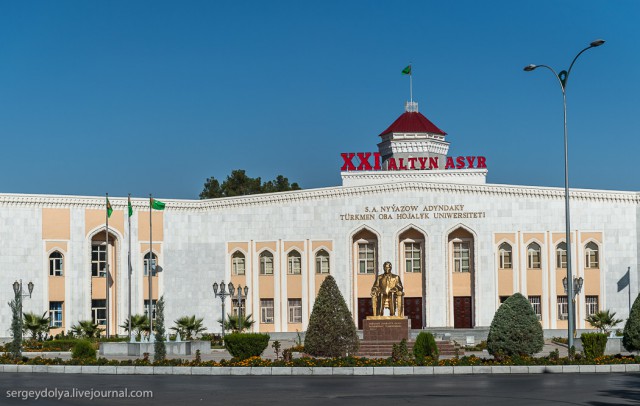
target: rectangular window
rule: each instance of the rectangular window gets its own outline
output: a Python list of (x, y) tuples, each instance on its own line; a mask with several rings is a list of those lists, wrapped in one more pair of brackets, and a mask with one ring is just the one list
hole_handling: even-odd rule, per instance
[(557, 296), (558, 315), (558, 319), (561, 320), (567, 320), (568, 318), (568, 301), (567, 296)]
[(63, 260), (62, 255), (54, 253), (49, 257), (50, 263), (50, 276), (62, 276), (63, 274)]
[(375, 243), (359, 243), (358, 246), (358, 251), (359, 273), (362, 274), (375, 274)]
[(539, 296), (528, 296), (529, 300), (537, 317), (538, 320), (542, 320), (541, 301), (541, 297)]
[(267, 255), (263, 255), (261, 256), (260, 257), (260, 274), (263, 275), (273, 275), (273, 256)]
[(470, 272), (470, 246), (469, 242), (454, 242), (454, 272)]
[(499, 252), (500, 257), (499, 258), (499, 268), (502, 269), (512, 269), (512, 261), (511, 257), (512, 253), (513, 252), (502, 249)]
[(243, 257), (233, 257), (232, 264), (233, 274), (236, 275), (245, 275), (245, 258)]
[(92, 258), (91, 263), (92, 277), (106, 277), (106, 245), (107, 244), (103, 243), (98, 245), (92, 245)]
[(316, 258), (316, 273), (321, 274), (329, 274), (330, 272), (329, 261), (329, 257), (324, 255), (317, 255)]
[(585, 268), (597, 268), (599, 267), (598, 260), (598, 251), (594, 249), (587, 248), (586, 252), (585, 253)]
[(50, 302), (49, 308), (49, 312), (50, 326), (55, 328), (63, 326), (62, 320), (63, 315), (62, 310), (63, 306), (63, 302)]
[(528, 268), (531, 269), (541, 269), (541, 250), (537, 249), (532, 249), (531, 247), (528, 251)]
[(586, 315), (589, 316), (598, 312), (599, 310), (598, 300), (598, 296), (585, 296), (586, 308)]
[(234, 316), (239, 316), (240, 312), (239, 302), (238, 299), (232, 299), (232, 310), (231, 314)]
[(558, 249), (556, 252), (556, 268), (561, 269), (566, 269), (567, 267), (567, 251), (563, 249)]
[[(157, 276), (157, 259), (154, 254), (154, 256), (151, 261), (152, 277)], [(144, 276), (148, 276), (149, 262), (149, 258), (145, 258), (143, 261), (143, 268)]]
[(289, 323), (302, 323), (302, 299), (288, 299), (288, 305)]
[(406, 272), (420, 273), (422, 270), (421, 263), (422, 265), (421, 256), (421, 244), (417, 243), (405, 243), (405, 252)]
[(260, 299), (261, 313), (261, 323), (266, 324), (270, 324), (274, 323), (274, 299)]
[(106, 325), (106, 300), (102, 299), (103, 300), (92, 300), (92, 320), (94, 324), (102, 325)]
[[(151, 307), (152, 305), (152, 320), (155, 320), (156, 318), (156, 307), (157, 301), (158, 300), (154, 299), (152, 301)], [(149, 300), (144, 300), (144, 315), (148, 317)]]
[(291, 255), (288, 258), (288, 274), (292, 274), (297, 275), (301, 274), (301, 256)]

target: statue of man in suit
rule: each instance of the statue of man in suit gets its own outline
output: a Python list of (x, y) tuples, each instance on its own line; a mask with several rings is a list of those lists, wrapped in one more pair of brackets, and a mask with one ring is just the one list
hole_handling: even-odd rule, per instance
[(398, 275), (391, 273), (392, 265), (388, 261), (383, 264), (384, 273), (377, 276), (371, 291), (374, 316), (380, 316), (384, 315), (384, 309), (389, 308), (390, 316), (404, 316), (403, 299), (404, 293), (402, 283)]

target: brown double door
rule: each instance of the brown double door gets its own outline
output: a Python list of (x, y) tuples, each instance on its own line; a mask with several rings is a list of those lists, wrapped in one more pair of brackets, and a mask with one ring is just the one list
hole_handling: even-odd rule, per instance
[[(411, 322), (411, 329), (422, 329), (423, 325), (422, 298), (418, 297), (408, 298), (404, 297), (404, 312)], [(358, 298), (358, 329), (363, 329), (363, 321), (368, 316), (373, 315), (372, 302), (371, 298)]]
[(472, 328), (472, 304), (471, 297), (467, 296), (459, 296), (454, 298), (454, 328)]

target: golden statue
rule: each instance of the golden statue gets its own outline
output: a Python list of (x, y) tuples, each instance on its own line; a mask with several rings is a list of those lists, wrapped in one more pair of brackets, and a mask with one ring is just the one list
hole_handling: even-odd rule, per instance
[(384, 274), (377, 275), (371, 290), (372, 303), (374, 316), (384, 316), (384, 309), (388, 307), (390, 316), (404, 317), (403, 297), (404, 295), (403, 286), (399, 276), (391, 273), (392, 265), (388, 261), (383, 264)]

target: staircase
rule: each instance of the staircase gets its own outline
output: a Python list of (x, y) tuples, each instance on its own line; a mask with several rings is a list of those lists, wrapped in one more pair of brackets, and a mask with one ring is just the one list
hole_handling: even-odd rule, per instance
[[(360, 347), (356, 355), (362, 357), (383, 358), (391, 357), (393, 345), (398, 343), (394, 341), (370, 341), (360, 340)], [(451, 357), (456, 355), (456, 345), (451, 341), (436, 341), (440, 356), (447, 356)], [(408, 341), (407, 346), (410, 352), (412, 351), (415, 341)], [(464, 355), (464, 350), (459, 347), (457, 354), (461, 356)]]

